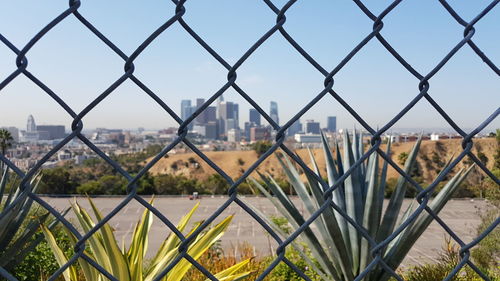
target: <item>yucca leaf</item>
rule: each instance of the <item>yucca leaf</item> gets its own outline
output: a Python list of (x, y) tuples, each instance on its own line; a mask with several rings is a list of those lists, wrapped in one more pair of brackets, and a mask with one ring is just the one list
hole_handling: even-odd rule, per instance
[[(387, 180), (388, 162), (384, 160), (384, 161), (382, 169), (380, 176), (379, 183), (377, 186), (377, 195), (378, 201), (383, 203), (385, 195), (385, 190), (387, 182)], [(376, 217), (376, 219), (378, 227), (376, 241), (379, 242), (382, 240), (378, 240), (379, 234), (378, 234), (380, 227), (380, 223), (382, 216), (383, 209), (382, 207), (377, 210)], [(386, 154), (389, 158), (391, 155), (391, 150), (392, 138), (393, 137), (389, 136), (386, 149)]]
[[(368, 167), (366, 172), (369, 177), (368, 181), (367, 190), (364, 213), (363, 222), (363, 226), (371, 237), (375, 238), (378, 228), (378, 223), (376, 216), (380, 209), (382, 209), (383, 202), (379, 201), (377, 192), (378, 174), (378, 153), (374, 153), (370, 155)], [(369, 264), (372, 259), (370, 252), (370, 246), (368, 240), (361, 237), (360, 269), (363, 270)]]
[[(234, 280), (237, 276), (233, 275), (243, 268), (249, 264), (252, 259), (253, 258), (249, 258), (247, 259), (242, 261), (218, 273), (214, 275), (217, 279), (222, 280), (226, 280), (231, 281), (229, 280)], [(242, 273), (248, 275), (251, 274), (248, 272), (246, 273)]]
[[(281, 188), (274, 183), (271, 183), (267, 178), (260, 174), (262, 179), (271, 190), (277, 197), (277, 200), (255, 181), (256, 185), (270, 200), (276, 207), (281, 214), (289, 221), (292, 226), (296, 229), (301, 225), (305, 223), (305, 220), (300, 213), (284, 194), (281, 190)], [(321, 245), (321, 244), (311, 229), (308, 226), (304, 231), (302, 237), (306, 242), (310, 248), (313, 253), (315, 257), (322, 257), (317, 259), (323, 268), (331, 272), (335, 272), (334, 268), (327, 258), (328, 256), (325, 252)], [(322, 260), (326, 258), (326, 262)], [(278, 200), (281, 204), (277, 203)]]
[[(390, 252), (387, 252), (385, 256), (387, 261), (387, 264), (393, 268), (397, 268), (416, 241), (430, 224), (433, 220), (432, 216), (424, 210), (414, 223), (410, 224), (404, 231), (399, 243), (393, 246)], [(428, 204), (429, 208), (437, 215), (442, 209), (452, 196), (453, 194), (474, 167), (473, 165), (464, 171), (463, 169), (456, 174), (443, 188), (432, 201), (432, 202)], [(380, 280), (388, 280), (390, 274), (384, 273)]]
[[(382, 241), (391, 234), (394, 230), (401, 207), (406, 191), (407, 180), (403, 176), (399, 176), (398, 180), (394, 190), (390, 198), (387, 208), (383, 217), (379, 232), (377, 235), (378, 241)], [(417, 155), (421, 144), (422, 138), (421, 134), (418, 139), (408, 157), (405, 163), (404, 170), (406, 174), (410, 175), (413, 168), (416, 162)]]
[[(126, 281), (130, 280), (129, 269), (124, 257), (121, 252), (112, 230), (108, 223), (105, 223), (99, 230), (102, 238), (104, 249), (109, 256), (112, 271), (111, 272), (117, 279)], [(100, 211), (99, 211), (90, 197), (87, 197), (97, 221), (102, 221), (103, 217)], [(133, 280), (139, 280), (138, 278)]]
[[(403, 224), (409, 217), (411, 214), (413, 210), (413, 206), (415, 201), (411, 201), (405, 212), (404, 212), (397, 225), (399, 226)], [(402, 237), (403, 237), (404, 231), (403, 231), (392, 240), (387, 247), (387, 251), (390, 251), (394, 245), (396, 245), (400, 242)]]
[[(100, 272), (99, 272), (85, 260), (79, 257), (78, 261), (79, 263), (86, 280), (102, 280)], [(74, 247), (78, 241), (74, 235), (71, 231), (65, 227), (64, 226), (64, 231), (65, 231), (67, 236), (68, 236), (72, 246)], [(89, 256), (93, 255), (86, 250), (84, 250), (84, 253)]]
[[(59, 247), (56, 240), (52, 234), (49, 229), (42, 224), (41, 227), (43, 233), (49, 246), (51, 249), (60, 267), (64, 266), (68, 261), (68, 259), (65, 255), (64, 253)], [(71, 265), (63, 272), (63, 276), (66, 281), (77, 281), (77, 274), (75, 268)]]
[[(162, 258), (166, 256), (167, 253), (176, 248), (180, 241), (179, 237), (172, 232), (163, 242), (160, 247), (155, 256), (151, 261), (150, 269), (154, 269), (156, 265)], [(200, 204), (198, 201), (193, 208), (185, 215), (180, 220), (176, 227), (180, 232), (183, 232), (193, 215), (198, 208)], [(158, 273), (154, 273), (155, 276)], [(149, 271), (148, 274), (149, 276)]]
[[(318, 232), (320, 232), (322, 238), (325, 242), (326, 246), (330, 253), (330, 261), (339, 273), (341, 272), (350, 280), (354, 278), (350, 269), (352, 264), (348, 249), (347, 247), (340, 228), (334, 214), (335, 210), (329, 205), (323, 212), (318, 220), (316, 220), (321, 227)], [(322, 193), (318, 183), (311, 177), (307, 171), (305, 171), (306, 176), (307, 176), (311, 186), (312, 193), (318, 203), (319, 207), (326, 202), (323, 197), (323, 193)]]
[(315, 212), (314, 204), (312, 199), (308, 192), (306, 187), (302, 181), (298, 172), (295, 168), (290, 161), (287, 156), (283, 155), (281, 156), (277, 156), (277, 158), (290, 183), (301, 199), (310, 215)]
[[(107, 271), (111, 273), (113, 270), (111, 266), (110, 256), (108, 254), (103, 244), (102, 234), (98, 231), (89, 237), (88, 241), (91, 251), (93, 255), (92, 256), (95, 260), (98, 263)], [(72, 208), (78, 221), (84, 232), (87, 233), (93, 228), (95, 224), (85, 210), (79, 206), (79, 205), (76, 201), (72, 204)]]
[[(226, 218), (215, 226), (204, 233), (200, 234), (199, 239), (192, 243), (188, 248), (187, 252), (192, 258), (196, 260), (200, 258), (202, 254), (206, 252), (214, 243), (220, 239), (229, 225), (233, 217), (232, 215)], [(169, 281), (180, 281), (192, 265), (188, 260), (184, 259), (177, 263), (168, 274), (167, 279)]]
[(2, 176), (0, 180), (0, 207), (4, 196), (5, 189), (8, 181), (9, 173), (9, 169), (8, 167), (1, 171), (1, 176)]
[[(337, 171), (334, 158), (328, 142), (325, 135), (321, 133), (325, 162), (327, 171), (328, 181), (329, 185), (333, 185), (337, 180), (340, 177)], [(342, 239), (346, 248), (347, 252), (351, 252), (350, 240), (347, 227), (347, 223), (344, 217), (339, 213), (333, 209), (333, 213), (341, 232)], [(343, 191), (344, 185), (342, 182), (333, 192), (332, 197), (333, 203), (337, 205), (341, 209), (345, 212), (345, 199)], [(341, 161), (340, 155), (340, 151), (338, 147), (338, 144), (335, 140), (337, 148), (338, 161)], [(343, 172), (339, 166), (340, 173), (344, 173)], [(342, 163), (337, 162), (338, 166)], [(352, 261), (349, 261), (349, 264), (352, 264)]]
[[(362, 192), (358, 175), (358, 168), (353, 170), (353, 173), (346, 178), (344, 182), (345, 190), (346, 212), (353, 220), (359, 223), (362, 223)], [(353, 274), (357, 274), (359, 268), (359, 264), (360, 246), (359, 248), (360, 240), (356, 228), (352, 225), (348, 223), (349, 242), (350, 240), (352, 259), (352, 268)], [(344, 130), (344, 167), (351, 167), (355, 162), (351, 143), (349, 137), (347, 130)]]
[[(14, 268), (18, 264), (22, 262), (26, 256), (28, 254), (33, 251), (38, 244), (44, 240), (43, 233), (37, 234), (33, 234), (34, 238), (27, 241), (18, 241), (23, 238), (17, 239), (14, 244), (10, 245), (8, 249), (1, 255), (6, 258), (0, 259), (0, 266), (10, 268)], [(60, 222), (57, 220), (52, 220), (48, 225), (47, 229), (51, 230)], [(46, 221), (42, 218), (37, 220), (33, 218), (32, 222), (38, 223), (37, 231), (40, 223), (40, 222), (44, 223)], [(66, 208), (60, 215), (64, 216), (69, 212), (70, 208)], [(30, 235), (25, 235), (24, 238), (32, 238), (28, 236)], [(49, 215), (48, 211), (46, 215)]]
[[(328, 278), (326, 274), (333, 277), (336, 280), (340, 280), (340, 278), (336, 271), (329, 271), (330, 267), (326, 265), (331, 262), (326, 255), (322, 256), (314, 256), (317, 260), (317, 261), (324, 270), (319, 269), (315, 263), (304, 253), (303, 247), (298, 245), (297, 240), (295, 240), (290, 243), (311, 267), (316, 273), (322, 277), (322, 280), (331, 280), (331, 278)], [(288, 237), (288, 234), (283, 232), (283, 230), (272, 221), (261, 211), (256, 207), (249, 202), (242, 200), (245, 204), (251, 207), (253, 211), (269, 225), (277, 234), (283, 238)], [(298, 237), (301, 241), (303, 240), (307, 248), (312, 251), (315, 247), (307, 237), (303, 235)]]
[[(178, 236), (173, 233), (170, 233), (165, 241), (164, 240), (155, 256), (151, 261), (151, 265), (144, 279), (146, 281), (151, 281), (179, 254), (178, 248), (181, 241)], [(194, 213), (200, 204), (199, 201), (180, 221), (176, 227), (181, 233), (186, 227)], [(198, 222), (191, 230), (188, 235), (194, 232), (194, 230), (203, 222)]]

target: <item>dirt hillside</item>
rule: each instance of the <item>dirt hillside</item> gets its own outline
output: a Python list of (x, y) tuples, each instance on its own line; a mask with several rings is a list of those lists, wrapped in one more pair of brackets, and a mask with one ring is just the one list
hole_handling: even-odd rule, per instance
[[(427, 140), (422, 142), (418, 158), (418, 163), (422, 173), (422, 177), (426, 180), (430, 180), (434, 179), (444, 163), (451, 157), (456, 157), (462, 151), (461, 140), (452, 140), (431, 141)], [(215, 172), (210, 166), (194, 153), (173, 154), (166, 158), (161, 159), (151, 170), (151, 174), (163, 174), (167, 173), (182, 174), (199, 179), (204, 179)], [(234, 178), (239, 176), (258, 159), (256, 153), (253, 151), (220, 151), (204, 152), (208, 157), (230, 176)], [(486, 165), (490, 168), (493, 164), (493, 157), (496, 146), (495, 138), (486, 138), (484, 139), (476, 139), (473, 151), (477, 156), (478, 148), (489, 160)], [(259, 166), (258, 171), (267, 172), (276, 176), (281, 174), (281, 170), (275, 155), (272, 155)], [(415, 142), (408, 142), (406, 143), (397, 143), (393, 144), (391, 157), (398, 164), (399, 155), (404, 152), (409, 153)], [(321, 170), (325, 170), (325, 163), (322, 149), (313, 149), (312, 151)], [(310, 166), (309, 156), (306, 149), (300, 149), (295, 152)], [(388, 172), (388, 178), (397, 177), (397, 172), (391, 168)], [(467, 158), (461, 162), (458, 167), (463, 167), (469, 164)], [(385, 152), (385, 144), (381, 147)]]

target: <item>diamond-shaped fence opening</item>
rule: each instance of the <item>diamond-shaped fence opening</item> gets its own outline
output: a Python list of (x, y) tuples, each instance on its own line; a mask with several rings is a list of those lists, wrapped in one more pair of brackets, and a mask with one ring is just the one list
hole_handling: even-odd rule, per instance
[[(105, 234), (110, 224), (121, 229), (113, 219), (120, 213), (127, 212), (131, 205), (141, 205), (152, 213), (179, 243), (177, 256), (160, 267), (154, 280), (159, 280), (184, 263), (191, 264), (210, 280), (218, 280), (216, 273), (208, 270), (189, 253), (190, 245), (197, 242), (199, 237), (235, 207), (252, 218), (252, 224), (266, 232), (275, 252), (274, 259), (254, 280), (263, 280), (278, 266), (288, 266), (299, 276), (306, 280), (311, 278), (285, 254), (291, 249), (303, 247), (298, 241), (308, 235), (308, 250), (320, 254), (335, 257), (335, 251), (329, 248), (328, 242), (310, 239), (312, 233), (322, 231), (344, 235), (343, 231), (349, 234), (348, 250), (355, 252), (359, 248), (368, 258), (349, 268), (335, 260), (330, 264), (320, 262), (317, 269), (323, 272), (321, 278), (340, 280), (387, 280), (392, 277), (398, 280), (403, 280), (396, 270), (402, 260), (392, 259), (391, 245), (406, 235), (422, 235), (411, 231), (414, 224), (436, 221), (459, 247), (459, 258), (457, 264), (444, 280), (451, 280), (466, 265), (485, 280), (489, 279), (470, 259), (470, 250), (491, 233), (500, 222), (498, 218), (477, 237), (466, 244), (437, 214), (441, 206), (435, 206), (431, 197), (438, 186), (461, 161), (468, 161), (498, 185), (499, 180), (473, 151), (474, 137), (498, 117), (499, 108), (468, 133), (458, 125), (434, 99), (430, 90), (431, 80), (461, 48), (470, 48), (495, 74), (500, 75), (499, 69), (473, 41), (475, 25), (497, 5), (500, 0), (494, 0), (472, 19), (466, 21), (444, 0), (438, 1), (463, 30), (463, 36), (450, 43), (454, 46), (425, 74), (413, 68), (382, 33), (385, 16), (396, 12), (401, 0), (394, 1), (376, 15), (360, 0), (353, 1), (362, 13), (374, 23), (372, 29), (340, 60), (327, 69), (301, 46), (287, 30), (287, 11), (295, 4), (295, 0), (287, 1), (281, 8), (269, 0), (264, 0), (265, 4), (276, 16), (275, 22), (244, 52), (237, 58), (224, 58), (182, 17), (188, 12), (184, 0), (174, 0), (170, 16), (131, 53), (127, 55), (78, 10), (85, 2), (70, 0), (68, 8), (46, 25), (24, 46), (16, 46), (0, 33), (0, 41), (14, 54), (16, 67), (0, 82), (0, 92), (17, 79), (28, 79), (72, 118), (71, 133), (56, 145), (25, 173), (4, 155), (0, 154), (1, 167), (9, 167), (20, 179), (20, 196), (14, 199), (13, 203), (29, 198), (54, 215), (70, 232), (76, 243), (73, 255), (48, 280), (56, 280), (62, 273), (68, 278), (69, 266), (85, 259), (89, 267), (83, 269), (99, 272), (111, 280), (120, 280), (120, 268), (115, 268), (110, 272), (94, 258), (88, 250), (94, 236)], [(30, 50), (54, 28), (71, 16), (109, 49), (123, 60), (123, 71), (79, 112), (72, 109), (59, 93), (30, 71)], [(134, 84), (142, 97), (153, 102), (180, 125), (174, 139), (164, 144), (158, 152), (132, 173), (82, 133), (85, 128), (85, 117), (110, 98), (124, 82)], [(32, 188), (30, 182), (47, 162), (72, 141), (77, 141), (84, 145), (115, 171), (125, 189), (126, 196), (117, 200), (98, 220), (82, 230), (52, 206), (50, 199), (42, 199)], [(206, 94), (195, 110), (186, 116), (180, 116), (171, 109), (169, 102), (136, 76), (134, 63), (162, 33), (175, 25), (179, 25), (192, 42), (206, 51), (207, 58), (226, 69), (227, 80), (211, 93)], [(192, 151), (199, 161), (209, 166), (227, 182), (227, 195), (218, 207), (210, 211), (191, 233), (180, 231), (171, 217), (138, 193), (138, 182), (164, 157), (175, 147), (181, 145)], [(269, 38), (279, 36), (324, 78), (323, 85), (308, 93), (308, 100), (291, 118), (280, 125), (252, 97), (252, 93), (238, 83), (238, 70)], [(273, 143), (236, 177), (229, 175), (190, 139), (189, 132), (191, 126), (206, 114), (210, 106), (230, 91), (240, 96), (270, 125), (269, 135), (274, 137)], [(336, 76), (369, 42), (379, 44), (401, 65), (402, 69), (416, 78), (414, 93), (404, 106), (385, 124), (375, 130), (344, 98), (346, 94), (334, 88)], [(419, 184), (382, 149), (382, 137), (418, 103), (427, 103), (462, 139), (462, 148), (432, 182), (426, 186)], [(365, 132), (366, 143), (352, 135), (354, 146), (364, 144), (366, 149), (358, 148), (355, 156), (335, 179), (326, 181), (318, 172), (312, 160), (307, 163), (285, 144), (286, 131), (299, 119), (307, 115), (325, 96), (329, 96), (352, 116)], [(355, 201), (360, 194), (350, 194), (346, 189), (357, 173), (366, 172), (371, 159), (380, 159), (398, 173), (405, 184), (416, 190), (415, 207), (405, 214), (401, 223), (377, 237), (369, 231), (357, 209), (345, 208), (337, 197), (339, 193)], [(252, 205), (238, 192), (240, 185), (255, 181), (259, 165), (271, 157), (277, 157), (281, 163), (294, 168), (286, 172), (293, 176), (300, 170), (314, 186), (300, 188), (300, 181), (295, 182), (300, 197), (309, 199), (302, 202), (305, 212), (297, 210), (297, 204), (287, 201), (285, 194), (280, 194), (280, 188), (269, 175), (261, 174), (260, 183), (276, 188), (271, 193), (284, 203), (292, 214), (292, 228), (286, 234), (269, 220), (264, 209)], [(0, 276), (8, 280), (16, 280), (5, 264), (0, 269)], [(16, 204), (10, 204), (1, 212), (0, 221), (16, 210)], [(330, 214), (342, 223), (340, 227), (324, 223)], [(340, 249), (341, 244), (334, 244), (341, 258), (348, 257)], [(379, 275), (381, 279), (370, 279)]]

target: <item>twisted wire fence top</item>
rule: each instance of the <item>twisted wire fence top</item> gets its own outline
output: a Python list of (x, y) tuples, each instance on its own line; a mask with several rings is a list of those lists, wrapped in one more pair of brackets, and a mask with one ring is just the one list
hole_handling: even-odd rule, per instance
[[(39, 160), (33, 168), (25, 173), (0, 153), (0, 160), (13, 170), (22, 180), (20, 184), (22, 190), (26, 190), (30, 181), (43, 165), (72, 139), (79, 139), (103, 159), (128, 181), (126, 197), (108, 214), (88, 232), (82, 234), (65, 218), (49, 204), (30, 190), (28, 196), (45, 208), (68, 228), (78, 240), (75, 247), (75, 253), (67, 264), (57, 270), (48, 280), (54, 280), (80, 257), (84, 259), (111, 280), (118, 280), (84, 252), (87, 240), (131, 201), (135, 200), (156, 215), (182, 242), (179, 248), (180, 255), (159, 274), (155, 280), (161, 280), (181, 259), (186, 259), (211, 280), (218, 279), (187, 253), (188, 245), (231, 204), (237, 204), (258, 222), (279, 245), (276, 258), (256, 280), (263, 280), (279, 262), (284, 262), (305, 280), (311, 280), (298, 267), (285, 257), (286, 248), (330, 206), (340, 213), (369, 243), (372, 249), (373, 261), (355, 280), (360, 280), (379, 264), (399, 281), (403, 279), (382, 260), (382, 250), (400, 233), (423, 212), (429, 213), (460, 247), (460, 261), (445, 280), (451, 280), (466, 263), (484, 279), (489, 280), (470, 259), (470, 249), (479, 243), (500, 223), (499, 218), (471, 243), (464, 243), (428, 206), (429, 198), (436, 187), (445, 177), (464, 157), (468, 157), (498, 185), (500, 180), (472, 153), (473, 138), (497, 117), (500, 112), (498, 108), (485, 120), (469, 133), (465, 132), (430, 95), (431, 80), (461, 48), (471, 48), (490, 70), (499, 76), (500, 70), (473, 40), (476, 24), (498, 4), (500, 0), (494, 0), (470, 21), (466, 21), (444, 0), (439, 0), (440, 4), (457, 24), (463, 26), (463, 38), (458, 38), (447, 54), (427, 73), (421, 73), (406, 61), (381, 33), (384, 27), (384, 18), (393, 11), (403, 0), (395, 0), (379, 14), (374, 14), (361, 0), (353, 0), (362, 13), (373, 22), (372, 30), (332, 69), (326, 69), (286, 31), (287, 11), (298, 1), (290, 0), (281, 7), (276, 6), (271, 0), (262, 0), (276, 16), (276, 22), (232, 64), (225, 59), (200, 36), (183, 17), (186, 13), (185, 0), (173, 0), (173, 11), (170, 17), (154, 31), (129, 56), (125, 53), (94, 26), (79, 10), (86, 1), (70, 0), (69, 7), (46, 25), (24, 46), (16, 46), (0, 33), (0, 41), (16, 55), (14, 71), (0, 82), (0, 96), (5, 87), (20, 76), (26, 77), (48, 95), (72, 118), (71, 133)], [(303, 169), (315, 175), (305, 163), (284, 144), (286, 130), (326, 95), (333, 97), (371, 136), (371, 147), (345, 173), (337, 182), (330, 186), (320, 177), (315, 178), (324, 188), (325, 203), (298, 228), (284, 240), (255, 212), (238, 197), (238, 186), (267, 158), (279, 148), (288, 155)], [(80, 112), (75, 112), (57, 93), (30, 71), (28, 61), (30, 50), (52, 29), (72, 16), (123, 60), (123, 73)], [(127, 80), (137, 85), (144, 93), (144, 98), (151, 98), (170, 116), (179, 124), (177, 137), (135, 175), (131, 175), (82, 134), (84, 127), (83, 118)], [(135, 68), (134, 62), (150, 45), (161, 34), (177, 22), (190, 37), (206, 51), (206, 55), (211, 57), (227, 70), (227, 81), (201, 106), (184, 121), (170, 108), (166, 100), (162, 99), (134, 74)], [(156, 163), (172, 149), (181, 142), (199, 156), (229, 183), (228, 199), (189, 236), (183, 235), (167, 217), (137, 194), (137, 182)], [(191, 142), (187, 137), (188, 127), (208, 106), (229, 89), (233, 89), (263, 116), (277, 134), (271, 148), (259, 157), (238, 179), (234, 180)], [(286, 123), (280, 126), (266, 113), (238, 83), (237, 71), (265, 41), (274, 36), (281, 36), (310, 64), (324, 77), (323, 88)], [(419, 206), (402, 225), (383, 241), (376, 242), (367, 231), (333, 203), (331, 193), (358, 167), (373, 153), (377, 153), (386, 161), (418, 191), (417, 199)], [(343, 98), (341, 93), (334, 89), (336, 74), (371, 41), (378, 41), (392, 57), (396, 59), (405, 70), (415, 78), (414, 97), (388, 122), (380, 128), (374, 129)], [(382, 134), (386, 132), (418, 103), (424, 100), (462, 137), (462, 151), (440, 175), (428, 186), (424, 188), (403, 171), (380, 147)], [(0, 266), (0, 275), (8, 280), (17, 280), (12, 274)], [(2, 65), (5, 69), (11, 65)]]

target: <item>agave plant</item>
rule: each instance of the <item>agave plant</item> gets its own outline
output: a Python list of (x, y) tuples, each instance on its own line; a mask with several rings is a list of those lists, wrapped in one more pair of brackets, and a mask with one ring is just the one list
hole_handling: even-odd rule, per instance
[(27, 196), (29, 192), (35, 192), (41, 180), (41, 176), (35, 176), (31, 182), (25, 186), (24, 191), (20, 187), (19, 179), (12, 177), (8, 167), (2, 163), (0, 165), (0, 266), (8, 270), (13, 268), (17, 265), (22, 262), (26, 255), (36, 247), (43, 240), (43, 236), (39, 232), (41, 222), (49, 225), (49, 228), (53, 228), (57, 223), (54, 219), (50, 217), (48, 212), (41, 214), (33, 204), (33, 199)]
[[(114, 235), (113, 230), (107, 223), (88, 239), (89, 251), (85, 249), (85, 253), (120, 281), (152, 281), (174, 260), (180, 255), (178, 247), (182, 241), (173, 233), (169, 234), (162, 244), (148, 267), (144, 267), (148, 245), (148, 236), (153, 220), (153, 216), (147, 208), (143, 213), (140, 221), (136, 224), (130, 245), (126, 250), (124, 245), (120, 248)], [(199, 234), (189, 246), (187, 252), (190, 256), (196, 260), (221, 238), (234, 216), (229, 216), (219, 223), (206, 231)], [(229, 281), (240, 280), (248, 276), (252, 272), (240, 272), (251, 260), (247, 259), (214, 275), (220, 280)], [(188, 260), (182, 259), (160, 280), (167, 281), (180, 281), (192, 266)], [(74, 201), (72, 208), (83, 231), (87, 232), (96, 224), (92, 219), (87, 211)], [(58, 246), (54, 237), (48, 228), (42, 226), (43, 232), (60, 266), (68, 263), (68, 258)], [(80, 258), (78, 261), (86, 281), (105, 281), (106, 277), (86, 261)], [(198, 207), (198, 203), (182, 218), (177, 226), (178, 230), (182, 232), (188, 225), (192, 216)], [(62, 273), (66, 281), (79, 281), (76, 268), (72, 265)], [(104, 218), (89, 197), (93, 213), (98, 221)], [(73, 233), (67, 230), (68, 235), (73, 244), (76, 244), (77, 240)], [(203, 223), (198, 221), (189, 232), (190, 235)]]
[[(400, 176), (384, 212), (383, 204), (388, 166), (386, 161), (379, 169), (379, 154), (373, 153), (370, 157), (354, 170), (332, 194), (332, 201), (361, 227), (377, 242), (382, 241), (394, 232), (395, 228), (403, 223), (412, 213), (412, 202), (398, 221), (408, 184), (404, 177)], [(319, 264), (319, 269), (306, 254), (302, 257), (326, 280), (353, 280), (364, 271), (373, 260), (370, 244), (350, 222), (330, 205), (313, 223), (313, 227), (306, 228), (300, 236)], [(332, 151), (326, 138), (322, 133), (322, 144), (326, 165), (327, 185), (332, 186), (365, 152), (361, 133), (353, 132), (352, 141), (347, 131), (344, 130), (342, 148), (335, 142), (336, 156)], [(287, 178), (310, 215), (325, 203), (323, 187), (316, 179), (322, 176), (313, 154), (309, 151), (312, 168), (317, 177), (304, 170), (308, 182), (302, 182), (298, 171), (286, 155), (277, 154), (277, 157)], [(394, 270), (398, 267), (416, 241), (434, 219), (425, 211), (382, 250), (382, 260)], [(305, 223), (306, 219), (271, 176), (260, 174), (262, 184), (253, 178), (249, 179), (276, 207), (281, 214), (296, 228)], [(448, 181), (428, 206), (437, 215), (473, 167), (459, 171), (452, 179)], [(409, 154), (404, 166), (404, 171), (409, 175), (414, 167), (421, 142), (420, 137)], [(391, 276), (378, 265), (362, 280), (373, 281), (388, 280)], [(276, 231), (282, 233), (271, 221), (266, 220)], [(390, 154), (391, 144), (389, 140), (386, 154)], [(291, 243), (295, 247), (301, 248), (297, 243)], [(263, 217), (257, 208), (253, 208)]]

